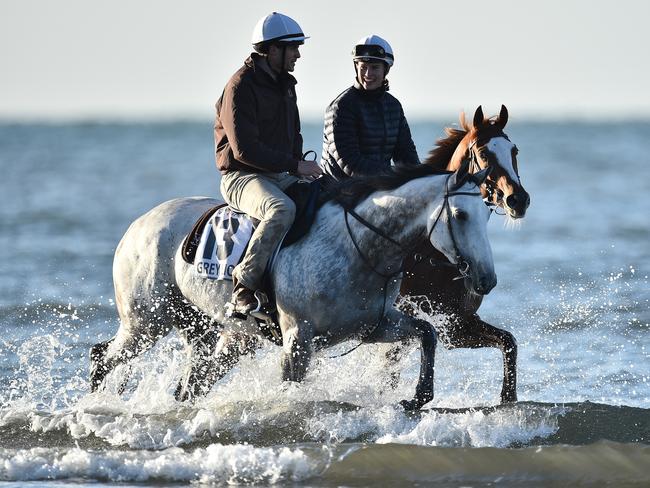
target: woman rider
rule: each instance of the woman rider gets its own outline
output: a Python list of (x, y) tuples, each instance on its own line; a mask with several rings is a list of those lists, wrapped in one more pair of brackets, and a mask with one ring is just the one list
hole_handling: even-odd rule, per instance
[(339, 95), (331, 102), (326, 111), (324, 125), (324, 138), (321, 165), (324, 172), (339, 181), (347, 177), (377, 174), (389, 170), (392, 165), (414, 165), (420, 163), (401, 104), (395, 97), (388, 93), (388, 81), (386, 77), (394, 62), (393, 52), (388, 42), (376, 35), (370, 35), (359, 40), (352, 53), (356, 76), (354, 84)]

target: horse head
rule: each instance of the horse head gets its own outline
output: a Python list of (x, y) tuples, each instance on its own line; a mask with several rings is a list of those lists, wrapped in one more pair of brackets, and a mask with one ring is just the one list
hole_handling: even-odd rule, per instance
[(493, 204), (501, 206), (511, 218), (516, 219), (524, 216), (531, 200), (523, 186), (519, 176), (517, 159), (518, 149), (510, 140), (503, 130), (508, 120), (508, 112), (506, 107), (502, 104), (499, 116), (495, 119), (485, 119), (480, 105), (476, 110), (469, 135), (470, 139), (467, 150), (467, 156), (474, 167), (473, 172), (489, 167), (493, 169), (482, 189), (484, 194)]
[(444, 164), (445, 169), (456, 171), (464, 161), (469, 161), (469, 172), (474, 173), (486, 168), (492, 169), (481, 188), (482, 195), (492, 204), (503, 208), (511, 219), (523, 218), (530, 203), (530, 197), (524, 188), (519, 177), (517, 157), (518, 149), (510, 140), (503, 130), (508, 120), (508, 110), (503, 104), (499, 116), (485, 119), (481, 105), (476, 109), (471, 126), (466, 122), (464, 113), (461, 113), (460, 120), (461, 129), (446, 128), (448, 137), (437, 141), (437, 145), (424, 163), (436, 166)]
[(459, 170), (447, 177), (443, 202), (437, 206), (430, 215), (428, 232), (430, 243), (446, 256), (449, 261), (455, 265), (460, 273), (459, 278), (464, 278), (467, 289), (479, 295), (486, 295), (496, 284), (497, 280), (494, 268), (493, 258), (487, 232), (487, 227), (490, 211), (483, 201), (481, 187), (489, 176), (491, 169), (487, 168), (473, 174), (469, 172), (469, 162), (465, 161)]

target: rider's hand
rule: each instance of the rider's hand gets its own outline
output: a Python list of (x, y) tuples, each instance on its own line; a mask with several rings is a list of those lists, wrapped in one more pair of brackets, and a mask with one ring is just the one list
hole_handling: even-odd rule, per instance
[(301, 178), (309, 180), (314, 180), (323, 173), (320, 167), (315, 161), (305, 160), (300, 160), (296, 172), (297, 176)]

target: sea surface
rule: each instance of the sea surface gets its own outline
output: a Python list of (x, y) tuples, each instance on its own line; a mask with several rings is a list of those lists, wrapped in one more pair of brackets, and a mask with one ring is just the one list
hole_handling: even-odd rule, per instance
[[(495, 486), (650, 486), (650, 156), (650, 122), (525, 122), (513, 115), (506, 131), (519, 148), (520, 176), (532, 198), (526, 219), (515, 225), (497, 214), (491, 218), (490, 233), (499, 283), (480, 308), (481, 318), (513, 333), (519, 344), (519, 403), (498, 405), (502, 376), (501, 353), (496, 349), (450, 350), (439, 344), (436, 357), (435, 399), (421, 412), (405, 413), (397, 403), (412, 396), (419, 371), (419, 351), (414, 343), (400, 361), (401, 381), (395, 389), (388, 388), (384, 362), (385, 346), (363, 346), (347, 356), (331, 359), (350, 344), (318, 354), (303, 385), (280, 382), (279, 350), (270, 344), (245, 359), (204, 397), (191, 404), (176, 403), (172, 392), (188, 358), (183, 341), (173, 333), (131, 364), (125, 393), (118, 395), (125, 367), (109, 377), (105, 391), (90, 394), (88, 384), (89, 347), (112, 337), (118, 328), (110, 269), (116, 245), (132, 220), (168, 198), (193, 195), (218, 195), (219, 178), (213, 163), (212, 121), (33, 123), (0, 122), (0, 483), (35, 487), (76, 486), (171, 486), (191, 484), (330, 487), (393, 486), (480, 487)], [(451, 120), (411, 121), (417, 149), (422, 159)], [(320, 152), (321, 124), (304, 124), (305, 148)]]

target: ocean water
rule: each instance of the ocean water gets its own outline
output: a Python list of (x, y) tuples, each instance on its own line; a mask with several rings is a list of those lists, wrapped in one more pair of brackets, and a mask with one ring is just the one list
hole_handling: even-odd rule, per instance
[[(204, 397), (191, 404), (177, 404), (172, 393), (187, 358), (183, 342), (174, 333), (131, 364), (124, 394), (117, 393), (126, 368), (109, 377), (105, 391), (88, 393), (88, 350), (93, 343), (111, 338), (119, 325), (113, 301), (111, 266), (115, 246), (132, 220), (164, 200), (180, 196), (218, 194), (218, 176), (214, 166), (211, 122), (112, 123), (0, 124), (0, 481), (29, 486), (59, 486), (228, 484), (314, 486), (646, 486), (650, 485), (650, 158), (647, 152), (650, 122), (524, 122), (513, 116), (506, 131), (519, 148), (520, 175), (532, 199), (526, 219), (514, 225), (498, 215), (491, 218), (490, 233), (499, 283), (480, 308), (482, 319), (513, 332), (519, 344), (519, 403), (500, 406), (501, 356), (498, 350), (437, 349), (435, 399), (421, 412), (405, 413), (397, 403), (412, 396), (419, 369), (419, 351), (414, 343), (400, 362), (401, 380), (396, 389), (387, 388), (384, 361), (385, 346), (363, 346), (347, 356), (331, 360), (334, 349), (318, 355), (303, 385), (281, 383), (278, 349), (269, 344), (245, 359)], [(413, 137), (423, 158), (448, 121), (412, 122)], [(320, 149), (320, 123), (304, 125), (305, 149)]]

